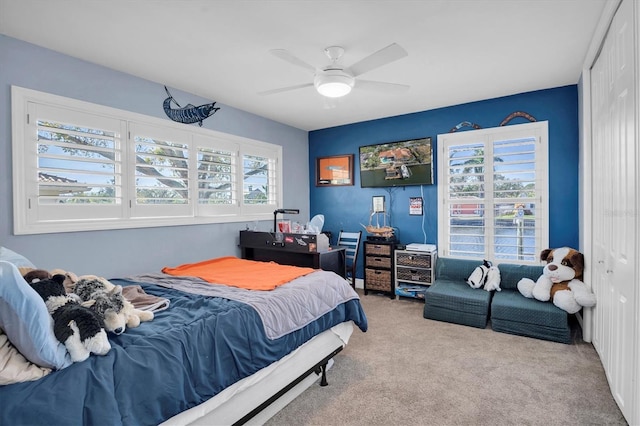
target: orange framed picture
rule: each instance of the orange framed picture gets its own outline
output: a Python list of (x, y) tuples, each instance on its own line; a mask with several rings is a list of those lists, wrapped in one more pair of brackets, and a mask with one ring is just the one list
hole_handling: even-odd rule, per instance
[(316, 186), (339, 186), (354, 185), (353, 174), (354, 154), (349, 154), (326, 157), (318, 157), (316, 167)]

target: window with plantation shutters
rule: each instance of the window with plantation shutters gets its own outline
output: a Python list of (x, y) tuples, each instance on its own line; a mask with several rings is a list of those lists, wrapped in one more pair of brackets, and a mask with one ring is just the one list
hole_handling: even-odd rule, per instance
[(17, 87), (12, 87), (14, 228), (15, 234), (27, 234), (227, 222), (271, 219), (273, 211), (281, 207), (282, 195), (281, 167), (282, 147), (231, 135)]
[(438, 168), (439, 172), (438, 191), (440, 203), (438, 240), (440, 253), (445, 256), (484, 259), (500, 262), (518, 261), (536, 263), (539, 253), (548, 245), (548, 170), (547, 153), (548, 137), (547, 122), (540, 122), (447, 134), (438, 136)]

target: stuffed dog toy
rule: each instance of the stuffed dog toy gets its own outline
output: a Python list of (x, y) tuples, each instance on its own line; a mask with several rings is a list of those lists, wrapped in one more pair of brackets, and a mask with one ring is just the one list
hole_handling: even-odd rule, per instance
[(32, 269), (23, 274), (23, 278), (27, 281), (27, 283), (31, 284), (35, 282), (52, 278), (52, 274), (45, 270), (41, 269)]
[(149, 321), (154, 318), (154, 314), (149, 311), (144, 311), (136, 309), (122, 294), (122, 287), (114, 285), (107, 280), (103, 278), (91, 275), (80, 276), (74, 287), (74, 292), (81, 300), (83, 305), (89, 307), (96, 312), (103, 318), (106, 330), (117, 334), (121, 334), (125, 331), (127, 327), (133, 328), (138, 327), (141, 321)]
[(551, 300), (553, 304), (571, 314), (576, 313), (584, 307), (590, 307), (596, 305), (596, 297), (585, 284), (581, 281), (584, 267), (584, 255), (573, 248), (566, 247), (554, 249), (546, 249), (541, 252), (540, 259), (547, 262), (543, 270), (543, 273), (536, 282), (527, 278), (520, 279), (517, 286), (523, 296), (545, 302)]
[(55, 275), (65, 275), (65, 280), (63, 284), (66, 292), (71, 293), (73, 292), (73, 288), (78, 280), (77, 276), (72, 272), (68, 272), (61, 269), (55, 269), (48, 271), (42, 269), (24, 268), (22, 275), (27, 282), (30, 283), (34, 282), (34, 280), (38, 280), (50, 278)]
[(501, 279), (500, 271), (498, 267), (491, 265), (488, 271), (484, 288), (487, 291), (501, 291), (500, 285)]
[(501, 291), (500, 284), (501, 277), (500, 272), (497, 266), (493, 266), (490, 261), (484, 260), (482, 265), (477, 266), (467, 280), (467, 283), (473, 288), (479, 288), (483, 287), (487, 291)]
[(491, 266), (491, 262), (484, 260), (483, 264), (476, 267), (472, 273), (467, 280), (470, 287), (474, 288), (478, 288), (482, 287), (485, 283), (488, 277), (488, 273)]
[(64, 286), (67, 293), (72, 293), (76, 283), (79, 279), (75, 273), (69, 271), (65, 271), (61, 269), (54, 269), (50, 271), (51, 275), (61, 274), (65, 276)]
[(85, 361), (91, 353), (104, 356), (111, 348), (104, 328), (104, 324), (100, 317), (93, 311), (79, 304), (75, 297), (66, 294), (63, 283), (65, 279), (65, 275), (55, 275), (51, 278), (39, 279), (35, 278), (29, 283), (45, 302), (46, 306), (54, 321), (54, 334), (58, 340), (64, 344), (71, 358), (75, 362)]

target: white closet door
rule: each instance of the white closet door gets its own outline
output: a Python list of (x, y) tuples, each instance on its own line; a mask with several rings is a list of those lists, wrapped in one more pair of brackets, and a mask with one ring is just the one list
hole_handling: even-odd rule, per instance
[(599, 299), (594, 311), (595, 324), (593, 343), (601, 358), (614, 397), (628, 421), (637, 421), (638, 389), (635, 379), (638, 375), (638, 364), (636, 360), (638, 340), (638, 323), (636, 312), (639, 306), (637, 289), (638, 277), (638, 185), (636, 133), (637, 117), (635, 65), (634, 0), (624, 0), (617, 11), (591, 75), (592, 86), (593, 186), (593, 249), (595, 264), (591, 265), (594, 291)]

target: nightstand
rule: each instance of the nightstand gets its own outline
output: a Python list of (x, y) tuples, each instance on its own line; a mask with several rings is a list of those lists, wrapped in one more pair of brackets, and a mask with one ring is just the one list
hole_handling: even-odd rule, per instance
[(365, 269), (364, 288), (365, 295), (372, 291), (384, 293), (393, 298), (395, 294), (394, 289), (394, 260), (393, 255), (397, 242), (364, 241), (364, 265)]
[(424, 295), (429, 285), (435, 281), (435, 267), (437, 255), (437, 250), (429, 251), (395, 250), (394, 254), (395, 260), (395, 292), (396, 298), (403, 296), (424, 299)]

